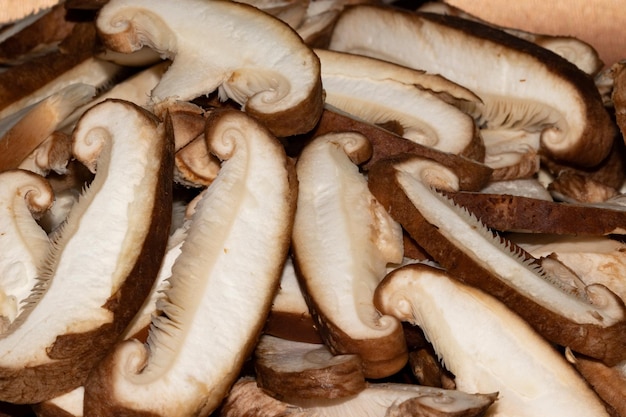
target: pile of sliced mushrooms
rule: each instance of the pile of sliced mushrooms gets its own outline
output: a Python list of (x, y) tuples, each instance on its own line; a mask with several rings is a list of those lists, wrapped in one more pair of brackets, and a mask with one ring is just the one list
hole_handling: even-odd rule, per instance
[(592, 45), (571, 37), (536, 34), (490, 24), (440, 1), (408, 7), (388, 1), (330, 0), (59, 0), (13, 3), (0, 13), (0, 310), (0, 415), (15, 417), (369, 416), (626, 417), (626, 62), (602, 63)]

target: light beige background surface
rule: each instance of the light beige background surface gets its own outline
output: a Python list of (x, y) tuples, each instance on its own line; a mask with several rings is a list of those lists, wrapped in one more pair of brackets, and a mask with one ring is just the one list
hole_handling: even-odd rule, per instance
[(622, 59), (626, 59), (626, 0), (445, 0), (450, 4), (492, 23), (544, 34), (575, 36), (593, 45), (598, 52), (605, 65), (609, 65)]

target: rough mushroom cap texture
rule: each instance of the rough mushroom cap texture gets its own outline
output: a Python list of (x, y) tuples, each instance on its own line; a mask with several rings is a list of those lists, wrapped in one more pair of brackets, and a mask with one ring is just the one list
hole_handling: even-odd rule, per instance
[[(170, 99), (189, 100), (219, 90), (220, 99), (230, 98), (241, 105), (245, 111), (262, 121), (277, 136), (289, 136), (309, 131), (316, 123), (322, 111), (323, 101), (319, 59), (294, 31), (285, 23), (249, 5), (232, 2), (206, 2), (199, 0), (187, 0), (183, 3), (154, 2), (147, 0), (113, 0), (103, 7), (97, 19), (97, 26), (104, 43), (113, 50), (130, 53), (146, 45), (174, 61), (152, 93), (152, 101), (156, 106)], [(210, 48), (205, 42), (211, 38)]]

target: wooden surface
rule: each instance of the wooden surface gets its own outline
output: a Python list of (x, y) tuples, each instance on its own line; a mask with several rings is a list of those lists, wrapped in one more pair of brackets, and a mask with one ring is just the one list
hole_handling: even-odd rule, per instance
[(587, 42), (595, 47), (605, 65), (610, 65), (622, 59), (626, 59), (626, 0), (471, 0), (445, 0), (449, 4), (462, 9), (489, 22), (503, 26), (513, 27), (533, 32), (546, 34), (574, 36)]

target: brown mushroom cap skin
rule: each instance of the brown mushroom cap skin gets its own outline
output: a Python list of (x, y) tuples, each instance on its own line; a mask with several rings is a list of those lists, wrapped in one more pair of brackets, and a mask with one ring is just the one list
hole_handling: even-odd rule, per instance
[[(538, 332), (551, 341), (566, 346), (570, 346), (572, 350), (597, 358), (610, 365), (626, 359), (626, 320), (616, 321), (612, 326), (602, 327), (596, 324), (578, 324), (539, 304), (527, 296), (516, 291), (497, 278), (484, 267), (480, 265), (468, 255), (450, 243), (437, 227), (427, 221), (404, 192), (395, 175), (394, 161), (389, 160), (378, 163), (369, 170), (369, 186), (372, 193), (390, 213), (431, 256), (458, 279), (471, 285), (477, 286), (499, 299), (530, 323)], [(525, 252), (520, 249), (518, 253)]]
[(527, 197), (502, 194), (491, 194), (471, 192), (458, 192), (446, 194), (459, 205), (465, 207), (484, 223), (488, 227), (501, 231), (523, 231), (537, 233), (545, 233), (583, 235), (597, 235), (620, 234), (626, 233), (626, 211), (602, 208), (581, 204), (567, 204)]

